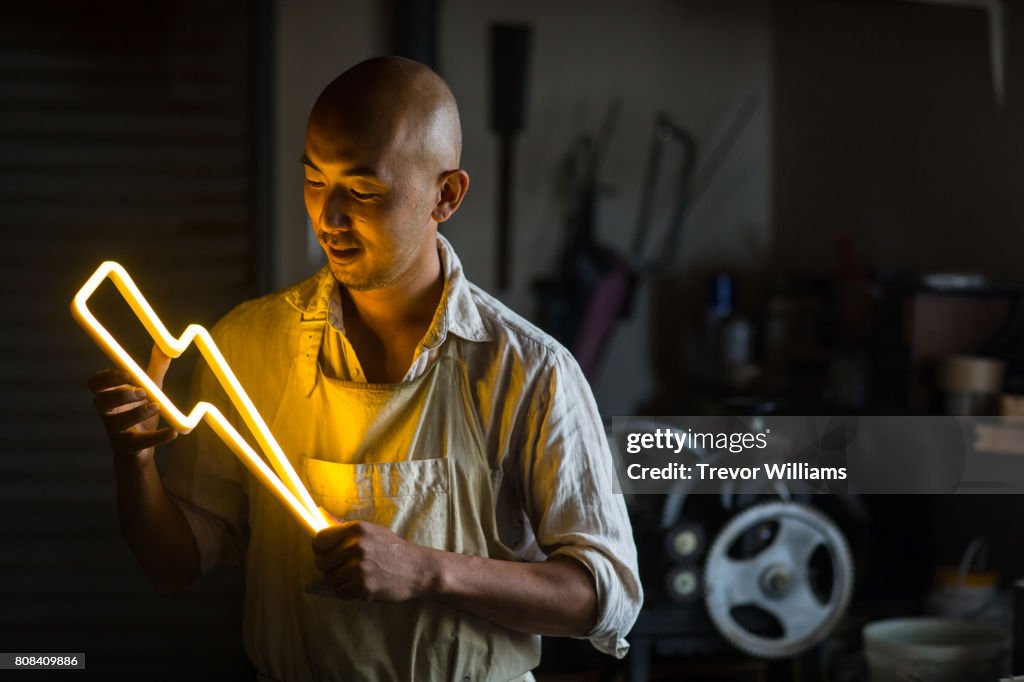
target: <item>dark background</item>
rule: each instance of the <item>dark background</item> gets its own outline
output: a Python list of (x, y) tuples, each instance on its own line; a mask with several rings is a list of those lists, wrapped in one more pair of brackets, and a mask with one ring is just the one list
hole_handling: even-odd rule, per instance
[[(535, 280), (560, 273), (567, 234), (561, 162), (581, 133), (597, 134), (613, 99), (621, 105), (600, 171), (594, 230), (599, 241), (625, 251), (635, 228), (654, 116), (661, 111), (692, 132), (706, 161), (743, 102), (755, 102), (753, 112), (690, 208), (677, 251), (660, 273), (639, 279), (631, 315), (618, 324), (592, 383), (603, 415), (705, 413), (761, 404), (798, 414), (921, 414), (941, 410), (932, 375), (938, 350), (920, 351), (922, 336), (950, 337), (944, 351), (989, 353), (1019, 368), (1020, 338), (1008, 321), (1024, 278), (1024, 192), (1019, 191), (1024, 163), (1024, 12), (1017, 2), (1005, 2), (1003, 95), (994, 94), (987, 18), (980, 10), (893, 1), (794, 0), (583, 2), (369, 2), (258, 0), (134, 3), (6, 2), (0, 9), (0, 219), (3, 231), (0, 360), (0, 651), (86, 652), (91, 679), (252, 679), (240, 642), (241, 579), (238, 571), (222, 570), (176, 596), (159, 595), (147, 584), (119, 533), (106, 437), (92, 410), (84, 379), (106, 362), (68, 315), (71, 296), (102, 259), (124, 263), (173, 331), (190, 321), (210, 325), (234, 304), (308, 275), (320, 262), (302, 211), (299, 163), (306, 114), (318, 91), (335, 75), (366, 56), (398, 52), (429, 61), (448, 80), (461, 106), (471, 192), (459, 214), (444, 227), (472, 279), (542, 326)], [(1013, 528), (1024, 507), (1016, 495), (868, 498), (857, 550), (870, 554), (852, 609), (854, 624), (882, 615), (920, 612), (935, 566), (955, 563), (972, 537), (983, 536), (1004, 585), (1024, 573), (1024, 555)], [(499, 139), (489, 128), (489, 28), (493, 22), (521, 22), (533, 27), (524, 127), (515, 140), (511, 281), (498, 291), (494, 266)], [(707, 382), (704, 333), (707, 278), (720, 271), (735, 276), (737, 310), (753, 322), (759, 379), (739, 389)], [(954, 310), (939, 304), (923, 328), (912, 325), (923, 273), (979, 272), (988, 282)], [(766, 337), (771, 300), (804, 301), (800, 366), (770, 367)], [(836, 356), (857, 358), (867, 385), (857, 400), (844, 402), (828, 371)], [(574, 668), (597, 667), (584, 647), (545, 656), (544, 666), (575, 679)], [(657, 229), (664, 228), (675, 196), (671, 156), (652, 207)], [(144, 358), (145, 342), (111, 295), (101, 305)], [(186, 358), (170, 374), (171, 391), (181, 394), (194, 359)], [(862, 325), (845, 325), (852, 299), (872, 301)], [(753, 672), (789, 679), (785, 665)], [(978, 300), (997, 303), (995, 312), (978, 313)]]

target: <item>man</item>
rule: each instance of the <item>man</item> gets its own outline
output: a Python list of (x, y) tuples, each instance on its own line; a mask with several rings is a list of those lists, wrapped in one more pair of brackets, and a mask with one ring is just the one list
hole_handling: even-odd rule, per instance
[[(204, 426), (179, 441), (162, 480), (153, 463), (153, 447), (175, 438), (173, 430), (157, 428), (151, 403), (117, 371), (100, 372), (90, 381), (115, 449), (120, 518), (126, 537), (153, 582), (167, 588), (183, 587), (217, 564), (246, 561), (245, 646), (263, 680), (528, 680), (539, 658), (539, 635), (587, 637), (601, 650), (621, 657), (641, 602), (635, 550), (622, 498), (613, 494), (611, 459), (591, 392), (568, 351), (468, 281), (451, 246), (436, 230), (462, 203), (470, 178), (459, 166), (461, 130), (456, 103), (445, 83), (425, 66), (398, 57), (363, 61), (337, 78), (322, 92), (309, 117), (305, 148), (305, 204), (329, 265), (309, 280), (233, 309), (213, 330), (216, 341), (313, 496), (335, 523), (310, 540), (301, 527)], [(199, 368), (193, 391), (233, 415), (211, 372)], [(149, 372), (160, 381), (169, 361), (155, 351)]]

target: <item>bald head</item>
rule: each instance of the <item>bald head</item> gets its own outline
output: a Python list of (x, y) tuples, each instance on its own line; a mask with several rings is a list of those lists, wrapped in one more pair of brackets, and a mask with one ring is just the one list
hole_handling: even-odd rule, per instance
[(325, 142), (335, 135), (350, 139), (357, 139), (381, 149), (399, 149), (408, 162), (424, 164), (424, 169), (437, 173), (459, 167), (462, 140), (459, 113), (454, 97), (445, 82), (434, 72), (418, 62), (398, 57), (378, 57), (361, 62), (344, 72), (328, 85), (316, 101), (309, 118), (307, 135)]

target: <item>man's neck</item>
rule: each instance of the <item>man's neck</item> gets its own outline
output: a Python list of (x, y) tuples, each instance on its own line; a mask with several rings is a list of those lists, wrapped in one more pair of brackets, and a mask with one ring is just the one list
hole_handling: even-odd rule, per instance
[(443, 293), (444, 279), (438, 255), (435, 248), (432, 258), (424, 258), (418, 272), (411, 272), (394, 286), (370, 291), (359, 291), (340, 288), (346, 336), (351, 343), (368, 382), (398, 383), (405, 376), (415, 355), (415, 350), (429, 328)]
[(405, 274), (399, 281), (385, 288), (361, 291), (340, 287), (346, 328), (350, 323), (361, 324), (379, 335), (401, 332), (421, 328), (424, 333), (432, 320), (443, 293), (444, 279), (438, 254), (435, 247), (430, 253), (430, 257), (421, 260), (422, 265)]

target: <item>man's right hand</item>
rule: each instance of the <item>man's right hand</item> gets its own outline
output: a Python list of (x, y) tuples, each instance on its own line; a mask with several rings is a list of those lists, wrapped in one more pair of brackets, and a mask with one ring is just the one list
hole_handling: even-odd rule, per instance
[[(115, 477), (117, 482), (118, 518), (124, 535), (146, 573), (155, 585), (165, 591), (172, 591), (192, 583), (201, 575), (201, 565), (198, 548), (189, 523), (181, 510), (165, 491), (156, 466), (151, 466), (155, 447), (173, 440), (177, 435), (173, 428), (160, 428), (158, 411), (143, 389), (133, 384), (131, 374), (121, 370), (109, 369), (98, 372), (89, 379), (88, 385), (95, 395), (94, 403), (106, 427), (115, 454), (114, 461)], [(147, 371), (148, 375), (160, 388), (171, 360), (154, 346)]]
[[(133, 384), (131, 374), (119, 369), (108, 369), (95, 373), (88, 381), (88, 386), (95, 394), (94, 405), (99, 413), (108, 433), (117, 464), (134, 464), (141, 469), (152, 461), (155, 447), (169, 442), (177, 438), (177, 433), (172, 427), (158, 428), (159, 418), (157, 403), (149, 401), (144, 389)], [(160, 388), (171, 360), (154, 345), (147, 371), (148, 375)]]

